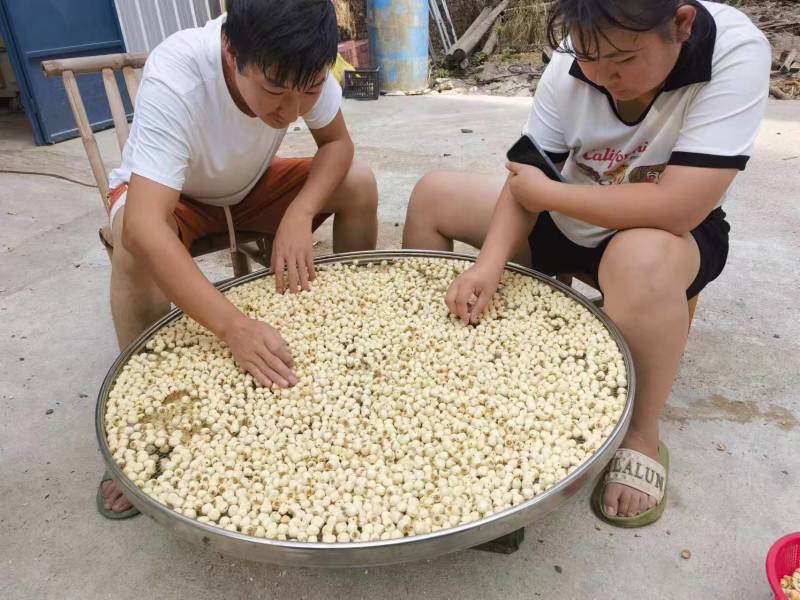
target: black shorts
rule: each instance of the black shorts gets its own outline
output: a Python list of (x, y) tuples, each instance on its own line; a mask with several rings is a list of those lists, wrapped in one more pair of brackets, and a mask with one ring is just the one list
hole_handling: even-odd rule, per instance
[[(575, 244), (563, 234), (552, 219), (548, 212), (543, 212), (539, 216), (529, 238), (533, 269), (548, 275), (573, 274), (579, 273), (590, 275), (597, 284), (600, 263), (606, 248), (614, 236), (607, 237), (598, 247), (590, 248)], [(692, 298), (698, 295), (704, 287), (720, 275), (726, 263), (728, 252), (730, 226), (726, 220), (726, 214), (721, 208), (717, 208), (696, 228), (690, 232), (697, 243), (700, 254), (700, 267), (697, 275), (687, 291), (687, 298)]]

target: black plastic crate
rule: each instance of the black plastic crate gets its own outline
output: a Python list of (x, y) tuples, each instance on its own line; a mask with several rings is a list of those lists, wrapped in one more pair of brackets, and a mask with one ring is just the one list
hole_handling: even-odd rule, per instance
[(373, 68), (358, 68), (354, 70), (344, 70), (344, 81), (343, 94), (345, 98), (364, 100), (377, 100), (380, 95), (380, 67)]

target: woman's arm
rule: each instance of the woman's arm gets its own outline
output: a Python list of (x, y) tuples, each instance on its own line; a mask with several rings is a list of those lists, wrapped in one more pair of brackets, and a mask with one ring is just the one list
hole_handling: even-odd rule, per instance
[[(495, 206), (486, 239), (475, 264), (452, 283), (445, 297), (445, 302), (450, 312), (460, 318), (463, 323), (477, 323), (480, 316), (498, 287), (506, 263), (512, 256), (521, 243), (530, 233), (538, 215), (528, 211), (511, 196), (508, 183), (504, 187)], [(474, 303), (470, 303), (474, 296)]]
[(514, 254), (519, 245), (530, 233), (537, 215), (530, 212), (514, 200), (507, 183), (503, 188), (493, 212), (486, 238), (480, 252), (476, 264), (502, 272), (505, 265)]
[(683, 235), (698, 226), (715, 207), (736, 176), (738, 170), (690, 167), (670, 165), (666, 169), (660, 183), (640, 183), (609, 186), (579, 185), (554, 182), (534, 167), (512, 163), (507, 166), (512, 173), (509, 183), (512, 195), (521, 206), (532, 212), (555, 211), (592, 224), (612, 229), (650, 228), (661, 229), (677, 235)]

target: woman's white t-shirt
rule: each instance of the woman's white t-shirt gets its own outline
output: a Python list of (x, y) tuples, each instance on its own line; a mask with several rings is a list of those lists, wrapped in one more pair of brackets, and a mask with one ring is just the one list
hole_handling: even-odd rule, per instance
[[(771, 51), (767, 39), (744, 14), (732, 7), (710, 2), (701, 2), (693, 34), (695, 44), (684, 49), (676, 65), (649, 110), (638, 121), (627, 123), (618, 115), (610, 93), (587, 80), (575, 58), (565, 53), (555, 53), (537, 88), (531, 113), (525, 130), (557, 163), (565, 162), (562, 173), (570, 183), (610, 185), (643, 182), (658, 182), (667, 165), (677, 165), (745, 170), (766, 106), (771, 65)], [(551, 216), (561, 231), (574, 242), (586, 247), (595, 247), (615, 232), (553, 211)]]
[[(199, 202), (221, 206), (236, 204), (244, 198), (265, 172), (283, 140), (286, 129), (273, 129), (259, 119), (247, 116), (235, 105), (224, 79), (221, 54), (221, 26), (225, 18), (225, 14), (203, 27), (181, 31), (167, 38), (148, 57), (137, 97), (131, 133), (123, 151), (121, 166), (110, 173), (111, 189), (128, 182), (133, 173), (179, 191)], [(322, 129), (336, 117), (341, 105), (341, 89), (333, 76), (329, 74), (318, 102), (303, 118), (310, 129)]]

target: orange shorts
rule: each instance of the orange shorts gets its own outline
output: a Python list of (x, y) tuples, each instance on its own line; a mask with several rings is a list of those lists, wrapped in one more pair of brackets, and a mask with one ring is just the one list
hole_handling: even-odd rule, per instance
[[(309, 174), (312, 162), (312, 158), (294, 158), (284, 159), (275, 157), (262, 177), (242, 201), (230, 207), (235, 231), (275, 234), (284, 214), (305, 183)], [(194, 241), (208, 235), (228, 232), (223, 208), (194, 201), (189, 197), (181, 195), (174, 212), (180, 238), (186, 248), (190, 249)], [(110, 215), (115, 213), (114, 208), (127, 191), (127, 183), (110, 191), (108, 211)], [(316, 229), (329, 217), (330, 213), (321, 213), (314, 218), (312, 228)]]

